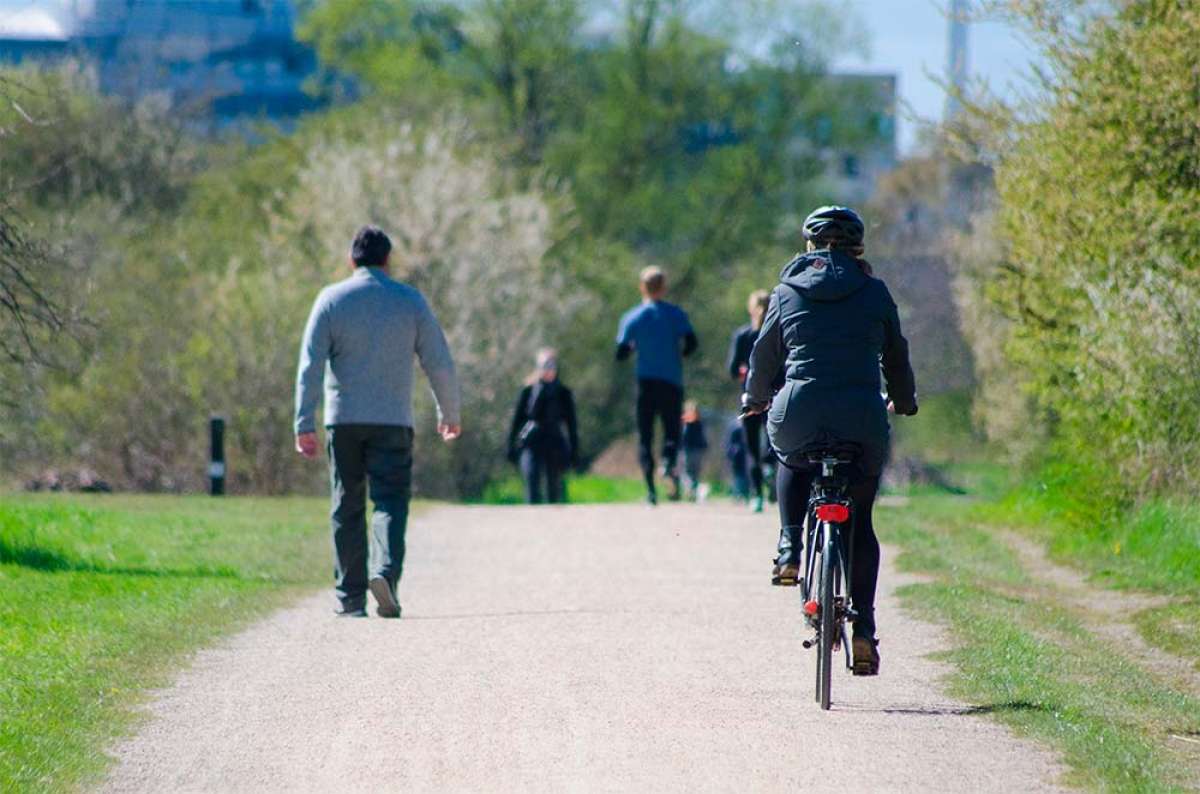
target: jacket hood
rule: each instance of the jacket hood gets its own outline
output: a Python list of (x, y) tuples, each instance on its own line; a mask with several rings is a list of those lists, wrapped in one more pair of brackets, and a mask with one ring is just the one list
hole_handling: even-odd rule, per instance
[(838, 301), (850, 296), (866, 285), (870, 278), (853, 257), (836, 250), (818, 250), (799, 254), (784, 267), (780, 274), (780, 281), (798, 290), (808, 298), (819, 301)]

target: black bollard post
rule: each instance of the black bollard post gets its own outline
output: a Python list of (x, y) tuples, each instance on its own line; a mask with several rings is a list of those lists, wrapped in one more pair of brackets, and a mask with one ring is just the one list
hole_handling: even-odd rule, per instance
[(226, 472), (224, 442), (225, 421), (223, 417), (214, 415), (210, 419), (210, 462), (209, 466), (210, 488), (210, 494), (214, 496), (224, 495), (225, 490), (225, 478)]

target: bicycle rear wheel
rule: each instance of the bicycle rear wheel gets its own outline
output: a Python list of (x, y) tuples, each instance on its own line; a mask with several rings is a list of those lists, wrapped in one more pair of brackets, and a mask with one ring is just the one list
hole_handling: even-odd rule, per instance
[[(806, 520), (806, 526), (804, 578), (802, 590), (802, 603), (806, 604), (811, 600), (818, 598), (820, 593), (818, 575), (820, 570), (819, 556), (817, 546), (817, 542), (820, 536), (819, 529), (810, 513)], [(822, 667), (821, 656), (818, 646), (815, 686), (814, 687), (814, 700), (819, 703), (821, 695)]]
[(829, 710), (831, 703), (831, 683), (833, 663), (833, 650), (835, 635), (837, 630), (835, 594), (838, 589), (835, 580), (839, 572), (837, 557), (837, 547), (832, 526), (826, 524), (824, 528), (824, 540), (822, 552), (819, 595), (820, 613), (820, 623), (818, 657), (818, 699), (822, 710)]

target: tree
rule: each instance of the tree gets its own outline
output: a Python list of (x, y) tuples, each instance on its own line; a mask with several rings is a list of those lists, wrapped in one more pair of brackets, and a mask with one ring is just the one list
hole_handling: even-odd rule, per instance
[(1195, 353), (1200, 337), (1200, 129), (1195, 122), (1200, 73), (1195, 68), (1195, 43), (1200, 37), (1200, 7), (1171, 0), (1133, 0), (1102, 15), (1092, 3), (1073, 3), (1064, 16), (1054, 4), (1035, 2), (1017, 4), (1045, 47), (1044, 97), (1025, 113), (1017, 113), (997, 141), (998, 235), (1008, 243), (1002, 263), (991, 273), (987, 293), (1011, 324), (1006, 353), (1012, 366), (1029, 377), (1030, 387), (1062, 450), (1081, 463), (1123, 474), (1135, 491), (1191, 489), (1200, 477), (1200, 409), (1194, 396), (1200, 365)]
[[(52, 346), (50, 339), (74, 329), (72, 311), (55, 291), (54, 273), (63, 271), (63, 263), (49, 245), (30, 236), (28, 223), (12, 200), (25, 188), (15, 175), (9, 175), (2, 187), (0, 202), (0, 355), (12, 366), (48, 361)], [(51, 119), (32, 116), (25, 108), (31, 89), (14, 77), (0, 75), (0, 102), (4, 106), (0, 115), (0, 141), (35, 131), (40, 132), (51, 125)]]

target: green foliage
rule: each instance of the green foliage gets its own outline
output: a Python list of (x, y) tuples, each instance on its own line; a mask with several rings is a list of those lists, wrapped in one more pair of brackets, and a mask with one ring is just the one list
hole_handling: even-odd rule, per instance
[(1012, 322), (1006, 352), (1011, 366), (1027, 377), (1030, 389), (1065, 450), (1074, 460), (1110, 461), (1135, 493), (1193, 490), (1200, 476), (1200, 405), (1194, 397), (1200, 371), (1196, 353), (1200, 330), (1200, 130), (1194, 121), (1200, 76), (1195, 67), (1195, 43), (1200, 37), (1200, 8), (1171, 0), (1140, 0), (1120, 4), (1114, 14), (1085, 17), (1079, 24), (1052, 27), (1041, 17), (1050, 65), (1046, 101), (1033, 118), (1018, 123), (996, 169), (1001, 236), (1008, 242), (1004, 263), (991, 280), (989, 294)]
[[(584, 32), (583, 23), (598, 5), (570, 0), (483, 0), (469, 3), (389, 3), (375, 10), (395, 22), (423, 15), (443, 22), (441, 40), (455, 42), (421, 63), (437, 65), (442, 74), (427, 85), (460, 108), (521, 167), (525, 178), (551, 184), (569, 200), (556, 217), (551, 262), (596, 301), (579, 306), (584, 315), (552, 342), (563, 350), (565, 371), (586, 403), (589, 451), (597, 449), (627, 427), (624, 376), (607, 362), (615, 321), (623, 307), (637, 302), (635, 274), (649, 260), (668, 266), (672, 299), (695, 311), (703, 351), (690, 376), (695, 392), (707, 405), (734, 400), (721, 360), (730, 331), (744, 321), (745, 295), (769, 284), (797, 243), (788, 237), (792, 214), (818, 201), (822, 149), (835, 141), (848, 152), (878, 139), (878, 118), (861, 112), (866, 87), (828, 80), (819, 69), (830, 50), (842, 46), (841, 28), (771, 32), (781, 45), (768, 59), (746, 57), (727, 18), (700, 2), (624, 2), (607, 33)], [(424, 107), (420, 91), (395, 76), (396, 62), (374, 38), (363, 35), (355, 0), (325, 2), (307, 19), (304, 30), (330, 64), (353, 73), (380, 103), (410, 109)], [(800, 19), (809, 4), (793, 2), (771, 9), (770, 19)], [(747, 4), (746, 12), (767, 12), (768, 3)]]
[(279, 604), (283, 597), (314, 584), (313, 574), (323, 569), (329, 551), (323, 504), (314, 501), (144, 497), (56, 498), (0, 498), (0, 704), (0, 787), (7, 791), (70, 790), (97, 777), (109, 762), (106, 752), (115, 737), (131, 728), (136, 718), (133, 709), (148, 688), (162, 684), (184, 654)]
[(963, 389), (921, 396), (920, 404), (920, 422), (893, 421), (893, 457), (905, 456), (916, 458), (934, 464), (965, 462), (983, 457), (984, 446), (973, 421), (971, 412), (972, 395)]
[[(745, 295), (768, 284), (793, 247), (794, 214), (817, 200), (824, 147), (866, 145), (882, 132), (855, 85), (828, 82), (818, 67), (840, 34), (772, 31), (784, 45), (768, 57), (749, 57), (736, 41), (746, 32), (711, 24), (716, 6), (707, 3), (628, 1), (608, 36), (584, 28), (597, 8), (577, 0), (480, 0), (473, 2), (331, 0), (310, 5), (301, 27), (328, 69), (323, 85), (341, 91), (352, 77), (358, 101), (309, 118), (289, 135), (268, 135), (256, 146), (194, 138), (149, 105), (132, 110), (97, 99), (82, 83), (53, 84), (46, 93), (63, 107), (53, 141), (28, 128), (9, 140), (31, 177), (53, 175), (22, 202), (47, 231), (64, 228), (64, 256), (88, 264), (78, 286), (95, 325), (75, 366), (35, 376), (30, 399), (17, 400), (0, 424), (6, 462), (24, 475), (42, 465), (88, 466), (120, 487), (179, 491), (203, 486), (207, 415), (227, 414), (231, 489), (267, 493), (318, 489), (325, 474), (290, 451), (290, 399), (298, 338), (311, 301), (321, 286), (344, 275), (347, 243), (359, 223), (376, 222), (393, 232), (396, 274), (425, 291), (446, 328), (466, 385), (466, 437), (452, 448), (431, 441), (432, 404), (418, 393), (418, 486), (425, 494), (477, 496), (505, 466), (501, 453), (511, 404), (538, 346), (559, 347), (564, 377), (577, 393), (586, 459), (629, 430), (629, 368), (612, 362), (612, 340), (619, 313), (637, 301), (636, 272), (650, 260), (669, 267), (673, 299), (691, 310), (703, 347), (688, 372), (694, 395), (713, 406), (736, 399), (723, 362), (728, 334), (744, 320)], [(58, 172), (54, 164), (66, 152), (83, 153)]]

